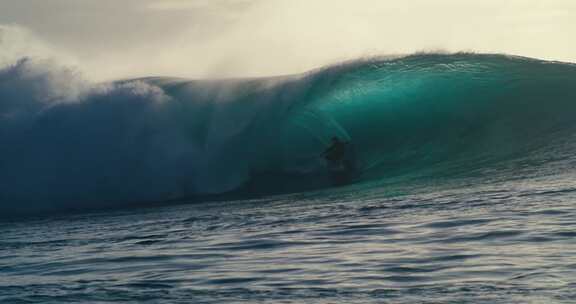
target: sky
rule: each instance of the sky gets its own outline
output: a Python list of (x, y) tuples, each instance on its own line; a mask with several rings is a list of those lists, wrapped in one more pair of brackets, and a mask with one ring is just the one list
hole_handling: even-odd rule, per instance
[[(0, 0), (0, 24), (22, 38), (16, 40), (42, 45), (54, 53), (75, 63), (79, 69), (94, 79), (103, 80), (149, 76), (173, 76), (197, 78), (246, 77), (299, 73), (325, 65), (367, 56), (408, 54), (416, 52), (445, 51), (451, 52), (468, 51), (487, 53), (503, 53), (576, 63), (576, 0), (299, 0)], [(11, 47), (0, 44), (0, 57)]]

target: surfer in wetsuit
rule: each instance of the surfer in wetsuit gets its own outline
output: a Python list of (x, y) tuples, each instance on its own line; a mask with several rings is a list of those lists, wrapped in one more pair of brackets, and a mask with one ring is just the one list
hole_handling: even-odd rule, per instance
[(355, 169), (349, 142), (344, 142), (337, 137), (333, 137), (330, 146), (321, 154), (327, 161), (332, 181), (334, 185), (338, 186), (347, 184), (351, 182), (354, 175)]
[(321, 155), (327, 160), (329, 165), (334, 168), (345, 167), (346, 152), (347, 148), (346, 146), (348, 143), (341, 140), (337, 137), (333, 137), (331, 143), (330, 147), (327, 148)]

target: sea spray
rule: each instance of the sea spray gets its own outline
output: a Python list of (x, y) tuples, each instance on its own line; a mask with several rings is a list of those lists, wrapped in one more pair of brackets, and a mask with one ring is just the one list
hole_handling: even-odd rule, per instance
[(403, 57), (363, 59), (324, 68), (301, 75), (251, 79), (197, 80), (155, 77), (104, 83), (91, 83), (70, 70), (24, 58), (0, 70), (0, 141), (2, 145), (0, 178), (1, 212), (6, 213), (64, 209), (78, 209), (136, 204), (235, 191), (244, 195), (302, 191), (330, 186), (324, 162), (319, 156), (331, 136), (338, 136), (353, 142), (362, 175), (357, 183), (378, 180), (398, 180), (410, 176), (433, 179), (437, 176), (456, 176), (467, 170), (529, 155), (542, 147), (555, 147), (556, 142), (574, 133), (576, 67), (570, 64), (499, 55), (465, 54), (417, 54)]

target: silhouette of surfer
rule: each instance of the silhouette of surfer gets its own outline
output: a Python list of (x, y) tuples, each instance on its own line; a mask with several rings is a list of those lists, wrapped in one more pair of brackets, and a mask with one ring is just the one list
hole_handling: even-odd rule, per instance
[(335, 136), (331, 139), (331, 144), (321, 155), (326, 159), (328, 166), (331, 171), (333, 182), (337, 185), (341, 185), (349, 182), (352, 177), (354, 170), (353, 161), (351, 158), (349, 146), (351, 143), (343, 141), (339, 138)]
[(346, 145), (347, 143), (341, 140), (337, 137), (333, 137), (331, 141), (331, 145), (321, 154), (327, 161), (330, 167), (340, 167), (344, 165), (344, 161), (346, 154)]

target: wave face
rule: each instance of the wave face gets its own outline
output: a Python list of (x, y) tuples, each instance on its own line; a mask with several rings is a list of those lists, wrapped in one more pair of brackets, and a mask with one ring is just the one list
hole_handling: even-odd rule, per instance
[(299, 75), (271, 78), (192, 81), (174, 78), (145, 78), (102, 84), (89, 83), (68, 69), (24, 59), (0, 69), (0, 212), (7, 214), (65, 209), (79, 209), (122, 205), (235, 191), (243, 193), (262, 194), (310, 190), (329, 186), (325, 165), (318, 156), (333, 135), (353, 141), (362, 176), (358, 182), (391, 180), (402, 181), (415, 176), (426, 179), (459, 174), (532, 155), (561, 150), (567, 155), (575, 151), (564, 144), (576, 131), (576, 65), (499, 55), (459, 54), (418, 54), (399, 58), (359, 60)]

